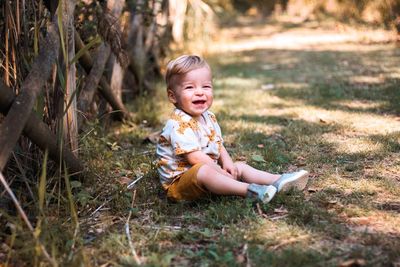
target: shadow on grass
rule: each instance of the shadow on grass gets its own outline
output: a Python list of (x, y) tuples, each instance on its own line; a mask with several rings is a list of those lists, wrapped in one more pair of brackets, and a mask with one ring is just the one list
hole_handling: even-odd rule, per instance
[[(268, 90), (269, 93), (283, 99), (300, 100), (307, 104), (334, 110), (341, 110), (349, 112), (360, 112), (380, 114), (385, 113), (400, 114), (400, 95), (397, 89), (400, 84), (399, 78), (392, 78), (392, 74), (397, 68), (400, 61), (397, 55), (397, 49), (386, 49), (388, 50), (356, 51), (320, 51), (260, 49), (219, 56), (216, 79), (223, 80), (230, 77), (237, 77), (243, 79), (256, 79), (261, 84), (274, 84), (276, 89)], [(356, 101), (371, 103), (375, 105), (363, 107), (349, 106), (343, 105), (342, 101)], [(229, 89), (248, 90), (259, 88), (244, 88), (233, 84)], [(240, 58), (246, 58), (246, 62), (241, 62)]]

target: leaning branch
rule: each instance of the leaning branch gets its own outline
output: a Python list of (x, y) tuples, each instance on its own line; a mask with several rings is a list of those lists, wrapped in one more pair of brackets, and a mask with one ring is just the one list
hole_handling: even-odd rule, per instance
[[(57, 141), (57, 137), (53, 134), (45, 123), (40, 120), (34, 112), (31, 112), (28, 119), (26, 124), (23, 130), (23, 134), (27, 137), (41, 149), (44, 151), (48, 150), (50, 158), (54, 160), (56, 163), (60, 163), (60, 156), (62, 157), (62, 161), (65, 162), (67, 168), (69, 173), (76, 175), (82, 173), (84, 167), (80, 162), (68, 148), (64, 145), (63, 149), (61, 154), (59, 143), (58, 145)], [(9, 109), (12, 105), (15, 100), (15, 97), (11, 89), (7, 87), (0, 81), (0, 112), (6, 115)]]
[(8, 160), (10, 155), (18, 140), (28, 120), (37, 97), (42, 88), (50, 76), (53, 64), (57, 60), (60, 43), (57, 27), (54, 23), (49, 28), (47, 35), (42, 48), (38, 56), (33, 63), (32, 68), (22, 85), (20, 93), (12, 104), (6, 117), (0, 127), (0, 171), (3, 170)]
[[(100, 84), (101, 88), (99, 91), (113, 109), (114, 111), (118, 111), (115, 114), (117, 119), (121, 120), (129, 118), (129, 114), (126, 108), (120, 99), (117, 98), (112, 91), (110, 85), (103, 76), (100, 80)], [(85, 52), (79, 60), (80, 63), (87, 73), (89, 73), (93, 66), (93, 61), (89, 53)], [(84, 48), (84, 44), (80, 37), (78, 32), (75, 29), (75, 40), (76, 50), (78, 51)]]
[(102, 76), (104, 71), (104, 69), (110, 54), (110, 49), (103, 42), (97, 50), (96, 55), (97, 55), (89, 74), (85, 77), (85, 84), (80, 93), (79, 98), (78, 104), (78, 108), (83, 115), (84, 116), (79, 116), (79, 127), (81, 127), (83, 123), (82, 124), (83, 119), (82, 118), (87, 116), (89, 112), (90, 107)]

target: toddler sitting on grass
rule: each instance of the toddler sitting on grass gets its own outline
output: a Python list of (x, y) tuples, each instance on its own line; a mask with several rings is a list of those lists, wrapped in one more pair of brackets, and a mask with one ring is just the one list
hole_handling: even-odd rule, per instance
[(166, 75), (167, 94), (170, 102), (174, 104), (175, 109), (163, 129), (158, 143), (156, 152), (158, 160), (157, 168), (163, 188), (167, 191), (167, 197), (175, 201), (186, 200), (194, 200), (211, 193), (221, 195), (233, 195), (254, 198), (265, 203), (269, 202), (277, 192), (284, 191), (293, 187), (303, 190), (308, 180), (308, 172), (303, 170), (296, 172), (279, 175), (255, 169), (243, 162), (233, 162), (224, 146), (221, 131), (214, 114), (208, 110), (213, 104), (213, 89), (211, 69), (204, 59), (194, 55), (183, 55), (168, 63)]

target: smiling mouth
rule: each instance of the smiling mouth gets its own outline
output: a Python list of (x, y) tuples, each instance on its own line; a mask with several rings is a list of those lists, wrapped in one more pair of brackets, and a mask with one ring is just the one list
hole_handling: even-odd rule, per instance
[(191, 102), (196, 105), (201, 105), (206, 103), (206, 101), (204, 100), (198, 100)]

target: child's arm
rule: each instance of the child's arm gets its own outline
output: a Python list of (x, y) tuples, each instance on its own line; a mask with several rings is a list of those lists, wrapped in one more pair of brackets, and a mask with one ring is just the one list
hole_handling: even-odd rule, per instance
[(231, 174), (232, 177), (236, 179), (238, 178), (238, 170), (236, 166), (234, 165), (233, 161), (230, 156), (225, 147), (222, 144), (222, 147), (220, 153), (219, 163), (221, 164), (223, 170), (224, 170), (230, 174)]
[(207, 155), (204, 152), (200, 151), (194, 151), (186, 154), (185, 153), (185, 157), (188, 162), (192, 165), (194, 165), (198, 163), (203, 163), (214, 168), (219, 172), (224, 175), (229, 176), (233, 176), (225, 170), (224, 170), (217, 164)]

